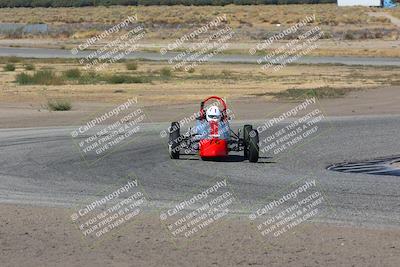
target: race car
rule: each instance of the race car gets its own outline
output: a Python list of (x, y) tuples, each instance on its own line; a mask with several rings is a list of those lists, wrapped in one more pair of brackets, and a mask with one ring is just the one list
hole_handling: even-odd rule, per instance
[[(179, 159), (180, 154), (189, 154), (194, 151), (198, 152), (200, 157), (204, 160), (221, 159), (229, 157), (229, 151), (243, 151), (244, 159), (248, 159), (251, 162), (257, 162), (259, 157), (259, 138), (257, 130), (253, 129), (252, 125), (244, 125), (242, 132), (240, 128), (237, 133), (231, 130), (229, 123), (230, 118), (227, 113), (227, 107), (225, 101), (221, 98), (217, 96), (211, 96), (202, 101), (200, 107), (200, 111), (196, 119), (196, 124), (194, 128), (190, 128), (187, 132), (181, 134), (180, 124), (177, 122), (172, 122), (169, 131), (169, 137), (168, 148), (171, 159)], [(205, 109), (206, 103), (214, 99), (214, 102)]]

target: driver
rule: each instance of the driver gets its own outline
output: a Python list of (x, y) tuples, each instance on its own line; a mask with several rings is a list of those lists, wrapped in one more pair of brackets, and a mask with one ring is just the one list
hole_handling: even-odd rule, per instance
[(213, 121), (217, 122), (221, 121), (221, 116), (222, 118), (221, 112), (217, 106), (212, 106), (208, 108), (206, 112), (206, 118), (208, 122)]
[(207, 109), (206, 114), (206, 121), (210, 123), (210, 127), (209, 131), (205, 130), (207, 134), (208, 134), (212, 137), (217, 137), (221, 139), (229, 139), (230, 137), (230, 130), (229, 125), (227, 121), (224, 121), (222, 113), (219, 108), (218, 106), (211, 106)]

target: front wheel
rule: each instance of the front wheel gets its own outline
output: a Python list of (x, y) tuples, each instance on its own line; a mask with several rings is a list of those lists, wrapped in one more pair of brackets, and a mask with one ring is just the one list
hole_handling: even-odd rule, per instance
[(180, 126), (178, 122), (172, 122), (169, 131), (169, 143), (168, 145), (170, 157), (172, 159), (179, 159), (179, 154), (180, 150), (179, 145), (180, 147)]
[(248, 153), (248, 158), (250, 162), (258, 162), (259, 154), (259, 144), (258, 146), (259, 140), (259, 136), (257, 130), (254, 130), (253, 128), (249, 134)]

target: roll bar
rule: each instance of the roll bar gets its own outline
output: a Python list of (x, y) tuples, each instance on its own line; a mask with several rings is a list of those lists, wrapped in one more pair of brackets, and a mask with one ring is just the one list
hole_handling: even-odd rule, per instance
[(206, 117), (205, 110), (204, 112), (204, 107), (206, 102), (212, 99), (215, 99), (219, 101), (223, 107), (222, 114), (223, 120), (227, 119), (226, 112), (227, 107), (225, 101), (221, 98), (217, 96), (210, 96), (201, 102), (200, 109), (200, 119), (205, 119)]

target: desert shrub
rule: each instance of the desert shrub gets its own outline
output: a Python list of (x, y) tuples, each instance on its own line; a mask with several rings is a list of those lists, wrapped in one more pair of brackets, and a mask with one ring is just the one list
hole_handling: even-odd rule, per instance
[(25, 70), (31, 71), (29, 70), (35, 70), (35, 66), (34, 65), (29, 63), (30, 64), (25, 64), (24, 66)]
[(52, 111), (66, 111), (71, 110), (72, 106), (72, 104), (67, 100), (49, 100), (47, 104), (48, 109)]
[(98, 73), (92, 71), (82, 74), (81, 75), (78, 80), (79, 83), (82, 84), (95, 84), (102, 81), (101, 77)]
[(105, 80), (108, 82), (114, 84), (131, 83), (144, 83), (145, 81), (146, 80), (140, 77), (135, 77), (127, 75), (112, 75)]
[(76, 69), (70, 69), (64, 72), (64, 76), (68, 79), (79, 79), (81, 76), (81, 71), (79, 69), (75, 68)]
[(160, 70), (160, 74), (164, 77), (171, 77), (172, 75), (172, 71), (169, 67), (165, 67)]
[(50, 70), (40, 70), (31, 75), (26, 73), (21, 73), (16, 76), (16, 82), (21, 85), (59, 85), (63, 83), (63, 81), (62, 77), (56, 75), (55, 73)]
[(4, 71), (15, 71), (16, 68), (14, 64), (9, 63), (4, 66)]
[(25, 73), (21, 73), (16, 76), (16, 82), (21, 85), (33, 84), (32, 83), (32, 76), (29, 75)]
[(12, 56), (8, 58), (8, 62), (11, 63), (17, 63), (21, 62), (21, 58), (14, 56)]
[(126, 75), (116, 75), (118, 74), (110, 75), (104, 75), (100, 73), (90, 72), (86, 73), (83, 73), (77, 81), (81, 84), (86, 84), (107, 83), (115, 84), (132, 83), (143, 83), (148, 82), (151, 80), (147, 77), (134, 76)]
[(232, 75), (232, 72), (228, 70), (225, 69), (221, 71), (221, 74), (224, 76), (228, 76)]
[(350, 32), (346, 32), (344, 36), (344, 39), (347, 40), (354, 40), (355, 38), (354, 34)]
[(126, 68), (129, 70), (137, 70), (138, 68), (138, 63), (136, 62), (130, 62), (126, 63)]

